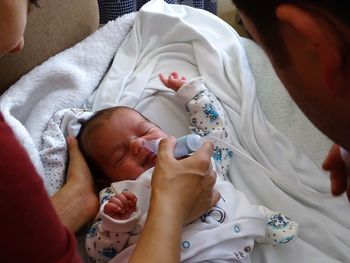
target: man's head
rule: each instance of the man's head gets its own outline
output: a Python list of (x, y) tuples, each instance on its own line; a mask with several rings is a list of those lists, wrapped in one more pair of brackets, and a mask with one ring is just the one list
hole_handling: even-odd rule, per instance
[(296, 0), (269, 0), (265, 1), (251, 0), (233, 0), (240, 12), (246, 27), (253, 37), (264, 48), (271, 60), (277, 73), (283, 82), (292, 97), (308, 118), (324, 133), (334, 141), (350, 150), (350, 41), (350, 22), (349, 13), (350, 1), (344, 0), (333, 1), (329, 0), (310, 0), (306, 1)]
[(124, 107), (113, 107), (98, 112), (84, 124), (78, 136), (78, 139), (80, 147), (94, 173), (103, 173), (94, 176), (106, 179), (109, 183), (124, 180), (134, 180), (142, 173), (155, 165), (156, 156), (143, 146), (143, 140), (153, 140), (168, 136), (157, 126), (148, 120), (138, 112), (130, 108)]

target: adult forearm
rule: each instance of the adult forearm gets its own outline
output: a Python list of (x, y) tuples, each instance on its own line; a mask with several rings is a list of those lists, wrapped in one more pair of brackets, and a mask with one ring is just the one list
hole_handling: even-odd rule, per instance
[(62, 189), (53, 196), (52, 195), (51, 201), (62, 223), (71, 231), (75, 233), (85, 224), (94, 217), (97, 213), (98, 204), (97, 202), (97, 198), (91, 194), (84, 193), (84, 190), (75, 185), (74, 185), (68, 183), (62, 187)]
[(85, 224), (97, 214), (99, 207), (99, 202), (95, 192), (94, 183), (91, 174), (82, 154), (80, 152), (76, 139), (73, 137), (68, 137), (67, 140), (70, 159), (67, 175), (67, 183), (50, 199), (58, 215), (65, 226), (71, 231), (75, 233)]
[(146, 223), (145, 224), (144, 229), (131, 258), (129, 262), (134, 263), (160, 263), (164, 262), (169, 263), (176, 263), (180, 262), (180, 244), (181, 240), (183, 223), (181, 219), (168, 204), (165, 200), (153, 200), (154, 201), (150, 206)]

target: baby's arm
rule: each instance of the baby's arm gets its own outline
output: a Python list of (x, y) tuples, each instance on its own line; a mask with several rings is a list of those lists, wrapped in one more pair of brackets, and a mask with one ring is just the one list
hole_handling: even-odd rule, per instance
[(173, 72), (167, 78), (162, 74), (159, 75), (160, 79), (165, 86), (177, 92), (176, 94), (184, 103), (185, 108), (189, 115), (189, 119), (191, 124), (191, 130), (203, 136), (210, 135), (226, 140), (228, 138), (227, 129), (227, 118), (224, 110), (222, 106), (215, 96), (206, 88), (202, 79), (203, 78), (196, 78), (187, 83), (185, 76), (180, 78), (177, 72)]
[[(202, 78), (196, 78), (187, 83), (185, 76), (180, 78), (176, 72), (172, 72), (168, 78), (164, 77), (161, 73), (160, 78), (164, 85), (172, 90), (176, 91), (176, 96), (181, 99), (184, 103), (185, 108), (188, 114), (189, 120), (191, 124), (190, 130), (202, 136), (209, 136), (218, 138), (226, 142), (231, 143), (228, 133), (228, 126), (226, 113), (221, 104), (218, 100), (205, 86)], [(228, 169), (232, 156), (232, 151), (225, 145), (214, 139), (214, 145), (215, 145), (213, 157), (219, 164), (220, 175), (226, 176)]]
[(110, 194), (103, 197), (104, 202), (100, 209), (101, 218), (91, 227), (86, 237), (86, 247), (89, 257), (95, 262), (107, 262), (113, 258), (118, 253), (125, 248), (125, 246), (130, 236), (129, 232), (135, 229), (137, 223), (141, 215), (140, 211), (137, 207), (137, 198), (132, 192), (123, 192), (122, 193), (115, 195)]

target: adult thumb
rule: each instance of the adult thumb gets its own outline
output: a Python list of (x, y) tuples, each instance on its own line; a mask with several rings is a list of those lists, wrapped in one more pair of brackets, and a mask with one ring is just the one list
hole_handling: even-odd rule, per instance
[(327, 156), (322, 165), (322, 168), (327, 171), (333, 170), (344, 166), (345, 164), (340, 155), (340, 149), (338, 145), (336, 144), (334, 144), (331, 148)]
[(172, 136), (171, 136), (167, 138), (164, 138), (160, 141), (158, 151), (158, 156), (166, 156), (170, 158), (174, 159), (174, 150), (176, 143), (176, 138)]
[(71, 136), (68, 136), (66, 140), (67, 141), (69, 156), (69, 169), (80, 170), (82, 170), (86, 172), (90, 170), (89, 169), (84, 157), (81, 152), (78, 145), (78, 142), (75, 137)]
[(69, 153), (70, 159), (72, 158), (79, 157), (77, 158), (82, 157), (82, 155), (79, 149), (78, 143), (76, 139), (72, 136), (68, 136), (66, 139), (68, 147), (68, 151)]

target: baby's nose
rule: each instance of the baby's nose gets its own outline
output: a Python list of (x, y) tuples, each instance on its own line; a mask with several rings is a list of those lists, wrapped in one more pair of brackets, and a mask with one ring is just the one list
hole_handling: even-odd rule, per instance
[(144, 139), (140, 138), (135, 138), (137, 139), (133, 139), (130, 143), (132, 144), (130, 145), (132, 154), (135, 155), (139, 154), (139, 153), (143, 147), (143, 145)]

